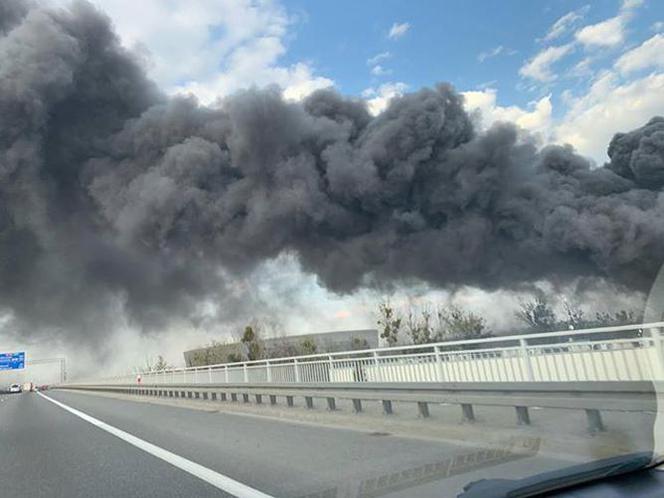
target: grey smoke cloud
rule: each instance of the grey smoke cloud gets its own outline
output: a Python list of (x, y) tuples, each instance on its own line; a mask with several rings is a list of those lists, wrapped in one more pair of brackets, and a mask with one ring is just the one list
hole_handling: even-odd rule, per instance
[[(201, 300), (225, 301), (232, 279), (283, 253), (296, 254), (304, 270), (316, 275), (331, 291), (349, 292), (361, 287), (423, 281), (441, 289), (469, 285), (485, 289), (513, 289), (538, 279), (566, 284), (580, 277), (599, 278), (640, 291), (649, 285), (664, 256), (664, 118), (654, 118), (641, 129), (615, 136), (609, 147), (610, 163), (597, 169), (567, 146), (549, 146), (541, 150), (510, 123), (499, 123), (486, 132), (475, 131), (458, 92), (445, 83), (397, 98), (382, 115), (371, 117), (364, 103), (321, 89), (301, 103), (284, 102), (277, 88), (247, 90), (226, 98), (217, 109), (202, 107), (192, 98), (164, 96), (120, 44), (105, 16), (86, 3), (76, 2), (69, 9), (50, 10), (11, 0), (0, 5), (0, 309), (12, 314), (22, 333), (54, 329), (73, 337), (102, 338), (120, 316), (145, 329), (158, 329), (176, 317), (195, 317)], [(228, 308), (242, 308), (234, 298)]]

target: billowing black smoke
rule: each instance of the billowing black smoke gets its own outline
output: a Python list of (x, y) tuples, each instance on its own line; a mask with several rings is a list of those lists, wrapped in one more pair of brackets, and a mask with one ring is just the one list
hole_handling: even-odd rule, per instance
[(540, 150), (510, 124), (498, 124), (485, 133), (474, 130), (460, 95), (445, 84), (396, 99), (380, 117), (370, 117), (363, 103), (321, 90), (301, 103), (286, 103), (276, 89), (245, 91), (228, 98), (216, 109), (201, 107), (193, 99), (164, 97), (120, 44), (105, 17), (83, 2), (65, 10), (26, 9), (26, 2), (4, 0), (0, 8), (0, 307), (26, 329), (52, 327), (93, 333), (118, 312), (140, 326), (159, 327), (175, 316), (189, 316), (199, 302), (225, 288), (220, 271), (240, 274), (283, 252), (295, 253), (306, 271), (316, 274), (327, 288), (344, 293), (365, 285), (422, 280), (443, 288), (466, 284), (489, 289), (514, 287), (540, 279), (565, 283), (582, 276), (598, 277), (639, 290), (647, 286), (664, 258), (664, 118), (654, 118), (643, 128), (615, 137), (609, 147), (610, 163), (596, 170), (569, 147), (550, 146)]

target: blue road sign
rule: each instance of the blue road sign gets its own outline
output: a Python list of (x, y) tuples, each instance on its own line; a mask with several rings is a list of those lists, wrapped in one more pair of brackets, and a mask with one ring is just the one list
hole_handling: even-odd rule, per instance
[(16, 352), (14, 353), (0, 353), (0, 370), (6, 370), (21, 369), (25, 368), (25, 352)]

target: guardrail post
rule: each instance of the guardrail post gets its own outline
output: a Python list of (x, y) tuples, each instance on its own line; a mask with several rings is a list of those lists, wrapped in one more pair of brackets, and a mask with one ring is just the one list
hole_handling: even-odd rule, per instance
[(242, 394), (244, 404), (245, 403), (249, 403), (249, 394), (245, 393)]
[(223, 401), (227, 401), (227, 394), (225, 392), (221, 392), (220, 395), (220, 400)]
[(531, 362), (528, 353), (527, 347), (527, 343), (526, 339), (521, 338), (519, 341), (522, 358), (526, 373), (527, 378), (525, 379), (528, 381), (534, 381), (534, 375)]
[(309, 396), (305, 396), (305, 402), (307, 409), (313, 409), (314, 407), (313, 401), (313, 397)]
[(428, 418), (430, 415), (428, 404), (427, 402), (417, 402), (419, 415), (424, 418)]
[(441, 355), (439, 346), (434, 346), (435, 359), (437, 367), (438, 375), (438, 381), (443, 383), (444, 379), (444, 375)]
[(382, 400), (383, 412), (386, 415), (393, 415), (392, 402), (391, 400)]
[(288, 395), (286, 396), (287, 406), (289, 407), (293, 407), (294, 405), (294, 401), (293, 396)]
[(243, 365), (243, 368), (244, 382), (247, 383), (249, 382), (248, 377), (247, 365), (245, 362)]
[(328, 382), (333, 382), (332, 376), (333, 368), (333, 360), (331, 355), (328, 355), (329, 367)]
[(660, 379), (664, 378), (664, 352), (662, 346), (662, 340), (661, 333), (660, 329), (656, 328), (650, 328), (650, 334), (655, 350), (655, 354), (657, 363), (654, 367), (653, 372), (656, 377)]
[(329, 412), (330, 411), (335, 411), (336, 409), (336, 405), (335, 398), (333, 397), (327, 397), (327, 403)]
[(374, 381), (383, 381), (382, 376), (381, 372), (380, 374), (378, 353), (375, 351), (373, 351), (372, 356), (373, 354), (375, 372)]
[(231, 393), (231, 401), (236, 402), (238, 401), (237, 397), (237, 393)]
[(294, 359), (294, 368), (295, 378), (295, 382), (298, 383), (300, 382), (300, 375), (298, 361), (297, 359)]
[(362, 403), (361, 399), (353, 399), (352, 402), (355, 413), (359, 413), (362, 412)]
[(277, 399), (276, 395), (269, 395), (270, 405), (276, 405), (277, 401)]
[(267, 378), (267, 382), (270, 383), (272, 382), (271, 368), (269, 360), (267, 361), (266, 362), (266, 368)]
[(474, 422), (475, 420), (474, 412), (472, 404), (461, 404), (463, 421), (468, 422)]
[(256, 404), (262, 404), (262, 395), (260, 394), (256, 394), (255, 396)]
[(517, 419), (517, 425), (530, 425), (531, 423), (529, 414), (528, 407), (524, 406), (517, 406), (515, 407)]
[(588, 429), (590, 433), (604, 432), (606, 430), (602, 420), (600, 411), (596, 409), (585, 409), (586, 414), (588, 423)]

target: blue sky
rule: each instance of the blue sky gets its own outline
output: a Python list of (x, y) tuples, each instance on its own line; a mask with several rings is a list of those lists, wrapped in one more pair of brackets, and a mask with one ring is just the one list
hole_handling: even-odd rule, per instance
[[(303, 0), (289, 0), (283, 3), (288, 10), (301, 17), (288, 47), (287, 61), (308, 60), (320, 71), (335, 81), (340, 91), (350, 94), (360, 94), (365, 88), (396, 80), (406, 83), (411, 90), (448, 80), (458, 88), (466, 90), (490, 87), (497, 89), (502, 103), (523, 106), (535, 99), (551, 92), (555, 110), (561, 115), (560, 94), (565, 89), (580, 92), (586, 91), (592, 80), (586, 75), (568, 74), (576, 64), (591, 55), (597, 59), (591, 67), (596, 71), (611, 64), (612, 56), (627, 48), (641, 43), (654, 34), (656, 21), (664, 21), (664, 2), (650, 1), (635, 9), (627, 27), (624, 44), (594, 53), (582, 46), (575, 48), (555, 66), (561, 75), (556, 81), (541, 85), (531, 85), (519, 75), (519, 70), (526, 61), (548, 46), (568, 43), (574, 39), (575, 29), (614, 17), (619, 12), (622, 2), (615, 0), (606, 0), (589, 5), (586, 1), (553, 1), (547, 2), (518, 0), (495, 2), (465, 1), (461, 0), (404, 2), (400, 0), (315, 2)], [(558, 37), (548, 41), (543, 39), (557, 20), (571, 12), (578, 12), (580, 18)], [(371, 74), (367, 60), (383, 52), (391, 55), (379, 63), (389, 74), (377, 76)], [(396, 40), (388, 37), (390, 27), (395, 23), (409, 23), (409, 30)]]
[[(512, 121), (544, 143), (569, 143), (599, 164), (606, 160), (606, 146), (614, 133), (639, 127), (655, 114), (664, 114), (664, 3), (660, 0), (607, 0), (587, 3), (581, 0), (526, 1), (454, 0), (365, 0), (361, 1), (259, 0), (91, 0), (111, 17), (124, 44), (143, 59), (152, 77), (169, 93), (195, 94), (204, 105), (220, 105), (220, 99), (240, 89), (254, 86), (279, 85), (287, 99), (300, 100), (315, 89), (332, 86), (344, 94), (365, 99), (374, 115), (382, 111), (392, 97), (443, 81), (451, 82), (466, 97), (466, 106), (483, 128), (498, 120)], [(49, 0), (65, 6), (71, 0)]]

